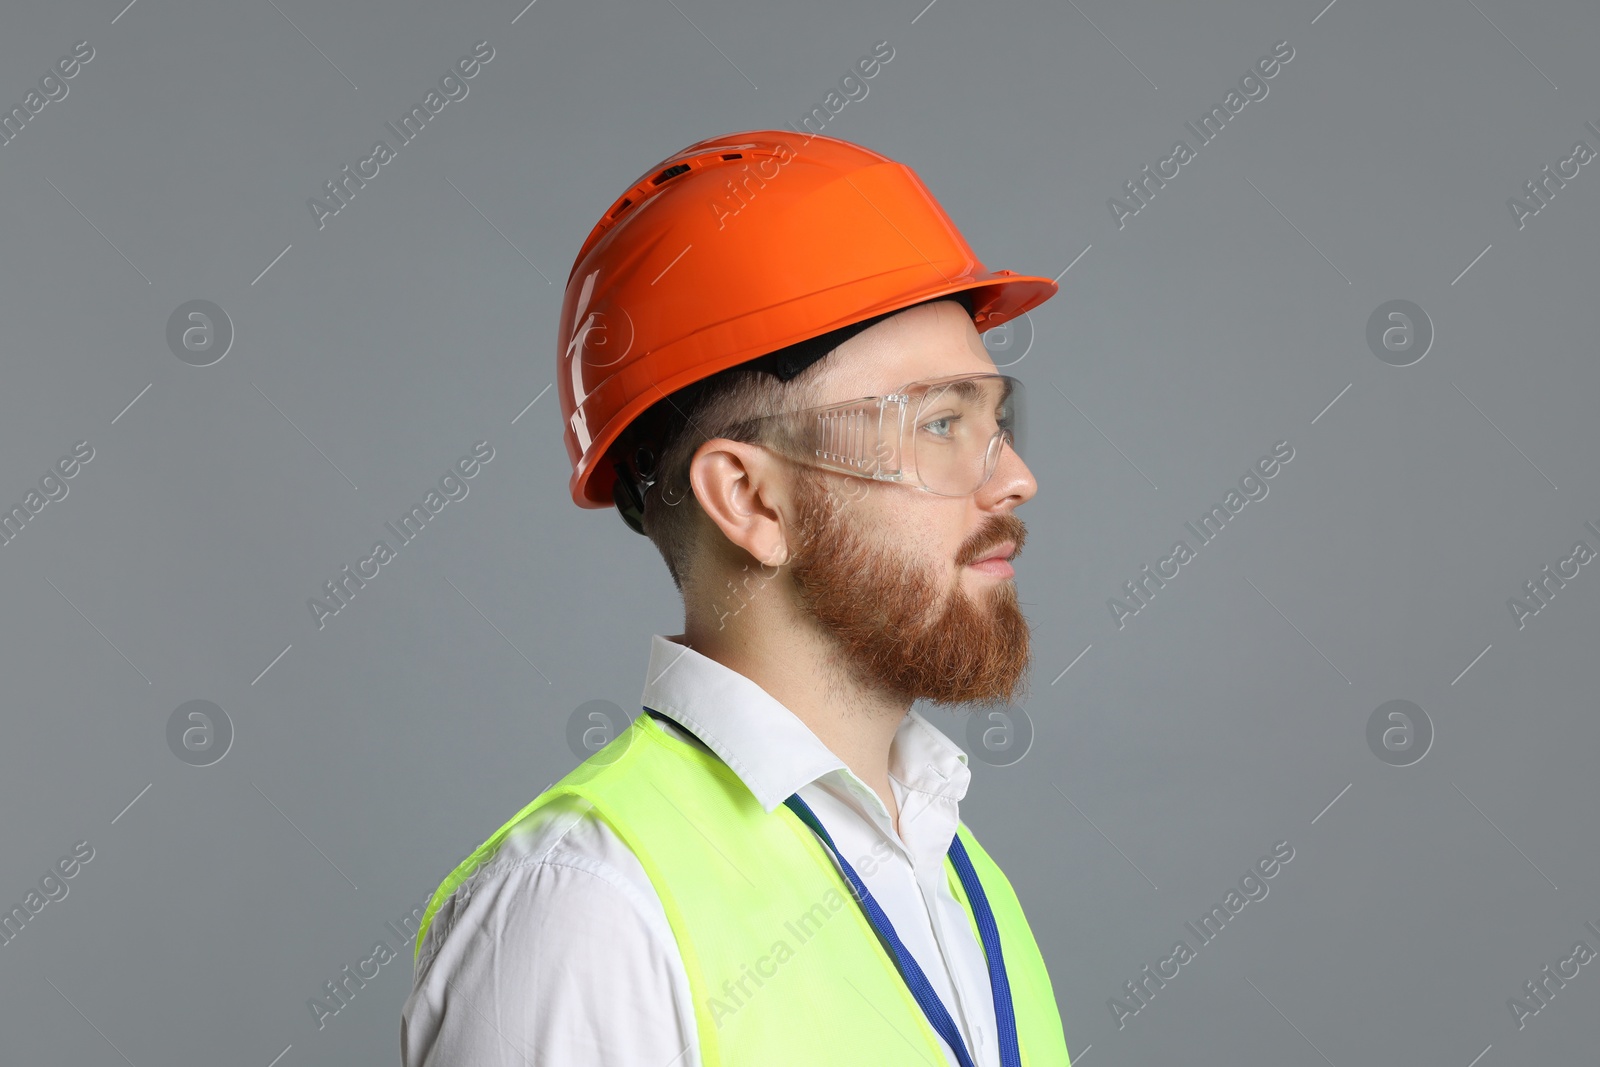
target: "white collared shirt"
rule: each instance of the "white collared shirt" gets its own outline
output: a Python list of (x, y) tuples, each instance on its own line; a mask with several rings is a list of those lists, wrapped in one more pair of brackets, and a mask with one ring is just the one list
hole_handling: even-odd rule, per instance
[[(422, 945), (400, 1024), (403, 1067), (701, 1067), (690, 986), (672, 929), (650, 879), (629, 847), (580, 798), (564, 797), (546, 804), (507, 835), (495, 856), (476, 870), (437, 910)], [(899, 812), (898, 834), (881, 799), (783, 705), (746, 676), (662, 635), (654, 635), (641, 703), (683, 724), (730, 767), (769, 813), (795, 792), (810, 807), (882, 908), (941, 998), (980, 1067), (999, 1067), (997, 1028), (986, 961), (963, 908), (948, 890), (944, 863), (970, 778), (966, 754), (913, 708), (891, 741), (889, 773)], [(652, 720), (656, 727), (685, 737), (671, 725)]]

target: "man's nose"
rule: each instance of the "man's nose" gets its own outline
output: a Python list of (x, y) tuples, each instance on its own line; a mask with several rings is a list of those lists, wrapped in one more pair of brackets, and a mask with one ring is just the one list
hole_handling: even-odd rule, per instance
[(994, 508), (1009, 500), (1012, 507), (1020, 505), (1033, 497), (1037, 491), (1037, 483), (1026, 463), (1012, 447), (1007, 437), (1003, 435), (995, 469), (991, 476), (978, 491), (978, 501), (984, 508)]

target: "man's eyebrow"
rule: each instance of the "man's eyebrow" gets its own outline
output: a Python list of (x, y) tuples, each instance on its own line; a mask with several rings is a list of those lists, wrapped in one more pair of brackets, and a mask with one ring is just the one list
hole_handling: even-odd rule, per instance
[(951, 393), (963, 400), (971, 401), (978, 397), (980, 390), (976, 382), (967, 377), (949, 383), (941, 387), (939, 391)]
[[(977, 382), (969, 378), (956, 381), (949, 386), (950, 390), (958, 395), (961, 399), (971, 401), (979, 398), (982, 388)], [(1012, 394), (1014, 387), (1013, 380), (1007, 376), (999, 376), (1002, 383), (1002, 391), (998, 399), (999, 404), (1003, 404)]]

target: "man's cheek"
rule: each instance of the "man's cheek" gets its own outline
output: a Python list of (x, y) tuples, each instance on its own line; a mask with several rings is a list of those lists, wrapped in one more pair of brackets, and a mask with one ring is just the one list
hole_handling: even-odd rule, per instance
[(871, 487), (869, 483), (864, 479), (851, 476), (846, 478), (845, 483), (840, 489), (838, 497), (842, 504), (848, 504), (857, 502), (865, 498), (869, 492)]

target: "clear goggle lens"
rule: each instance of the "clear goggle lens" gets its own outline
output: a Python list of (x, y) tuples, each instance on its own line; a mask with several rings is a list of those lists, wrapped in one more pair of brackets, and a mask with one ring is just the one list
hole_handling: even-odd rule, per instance
[(802, 447), (819, 465), (872, 478), (919, 484), (937, 495), (958, 497), (973, 493), (992, 476), (1005, 443), (1022, 456), (1024, 409), (1022, 381), (1005, 375), (983, 374), (914, 383), (897, 394), (837, 405), (810, 413), (802, 434)]

